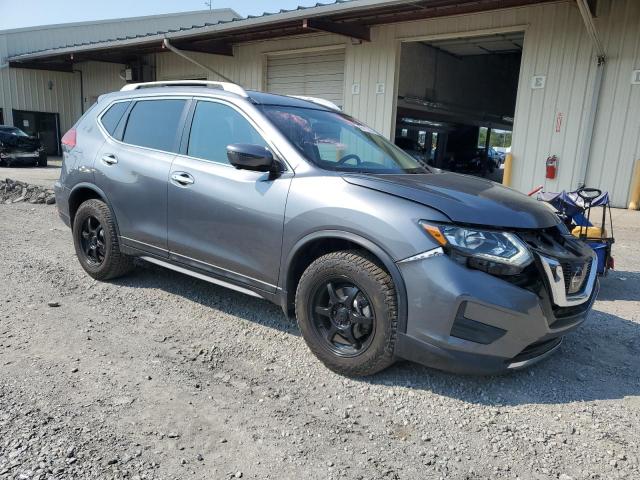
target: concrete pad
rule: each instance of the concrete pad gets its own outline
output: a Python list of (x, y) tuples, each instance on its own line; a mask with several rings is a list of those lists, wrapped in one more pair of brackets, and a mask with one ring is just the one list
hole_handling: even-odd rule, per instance
[(53, 188), (54, 182), (59, 179), (62, 161), (62, 157), (49, 157), (47, 167), (39, 167), (23, 166), (7, 168), (0, 166), (0, 179), (8, 178), (42, 186), (48, 188)]

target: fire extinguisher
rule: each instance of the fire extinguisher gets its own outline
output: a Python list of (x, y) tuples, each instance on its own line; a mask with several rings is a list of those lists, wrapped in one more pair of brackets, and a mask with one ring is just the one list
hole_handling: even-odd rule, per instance
[(557, 175), (558, 163), (558, 158), (555, 155), (549, 156), (546, 161), (546, 178), (549, 179), (555, 179)]

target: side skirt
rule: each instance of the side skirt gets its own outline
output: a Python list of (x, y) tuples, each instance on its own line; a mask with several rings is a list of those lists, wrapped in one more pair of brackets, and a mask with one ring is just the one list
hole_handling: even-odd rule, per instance
[(196, 272), (156, 258), (147, 256), (140, 256), (141, 259), (186, 275), (203, 280), (216, 285), (231, 289), (244, 294), (255, 297), (265, 299), (264, 296), (252, 290), (221, 280)]

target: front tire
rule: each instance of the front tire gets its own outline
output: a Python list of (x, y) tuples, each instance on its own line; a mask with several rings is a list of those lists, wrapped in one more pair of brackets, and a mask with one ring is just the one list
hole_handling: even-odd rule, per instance
[(132, 258), (120, 252), (120, 246), (114, 219), (108, 206), (102, 201), (95, 199), (90, 199), (81, 204), (76, 213), (73, 224), (73, 235), (76, 254), (83, 269), (93, 278), (97, 280), (110, 280), (121, 276), (129, 272), (133, 267)]
[(395, 287), (389, 274), (380, 266), (376, 260), (364, 252), (352, 250), (329, 253), (315, 260), (302, 275), (296, 293), (296, 316), (302, 335), (310, 349), (326, 366), (337, 373), (349, 376), (362, 376), (374, 374), (390, 366), (394, 361), (394, 351), (397, 329), (397, 299)]
[(42, 152), (40, 154), (36, 165), (40, 167), (46, 167), (48, 164), (48, 158), (46, 153)]

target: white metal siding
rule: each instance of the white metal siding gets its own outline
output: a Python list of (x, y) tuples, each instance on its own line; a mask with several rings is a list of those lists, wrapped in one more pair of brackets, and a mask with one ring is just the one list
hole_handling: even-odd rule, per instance
[[(314, 34), (302, 36), (249, 43), (234, 46), (234, 57), (189, 52), (189, 55), (201, 63), (215, 70), (246, 88), (262, 90), (266, 90), (266, 64), (268, 55), (292, 53), (294, 49), (330, 48), (336, 46), (346, 46), (345, 38), (335, 35)], [(158, 80), (164, 80), (184, 78), (206, 77), (211, 80), (220, 80), (220, 77), (205, 71), (184, 59), (170, 52), (156, 54), (156, 75)]]
[(286, 55), (268, 55), (267, 60), (267, 92), (288, 95), (303, 95), (317, 97), (332, 101), (340, 106), (344, 106), (344, 79), (345, 57), (344, 49), (336, 50), (331, 49), (325, 51), (301, 53)]
[(125, 67), (125, 65), (101, 62), (85, 62), (75, 66), (83, 72), (84, 92), (84, 109), (89, 108), (100, 95), (119, 90), (126, 82), (120, 78), (120, 74)]
[(613, 203), (618, 206), (627, 206), (629, 189), (634, 161), (640, 158), (640, 85), (631, 85), (632, 70), (640, 69), (640, 2), (632, 0), (623, 1), (617, 0), (610, 3), (609, 11), (599, 19), (598, 27), (603, 31), (604, 48), (607, 55), (603, 84), (594, 131), (590, 161), (587, 171), (587, 183), (611, 192)]
[[(79, 75), (71, 73), (9, 68), (1, 68), (0, 73), (0, 106), (3, 110), (4, 122), (13, 125), (12, 110), (25, 110), (42, 112), (59, 113), (61, 131), (63, 132), (70, 128), (80, 115), (81, 107), (79, 89)], [(0, 58), (7, 58), (7, 44), (6, 37), (0, 35)]]
[[(61, 132), (68, 130), (79, 119), (83, 105), (85, 110), (91, 105), (93, 99), (101, 94), (118, 89), (125, 83), (119, 79), (120, 70), (125, 66), (99, 62), (78, 63), (73, 67), (83, 72), (84, 90), (84, 99), (80, 94), (80, 74), (16, 68), (0, 68), (0, 108), (2, 108), (5, 123), (12, 124), (12, 109), (59, 113)], [(215, 23), (219, 20), (231, 20), (236, 14), (230, 9), (220, 9), (211, 11), (187, 12), (183, 14), (166, 15), (98, 22), (87, 22), (72, 24), (0, 31), (0, 65), (4, 64), (7, 57), (27, 52), (54, 47), (127, 36), (181, 27), (190, 27), (195, 24)]]

